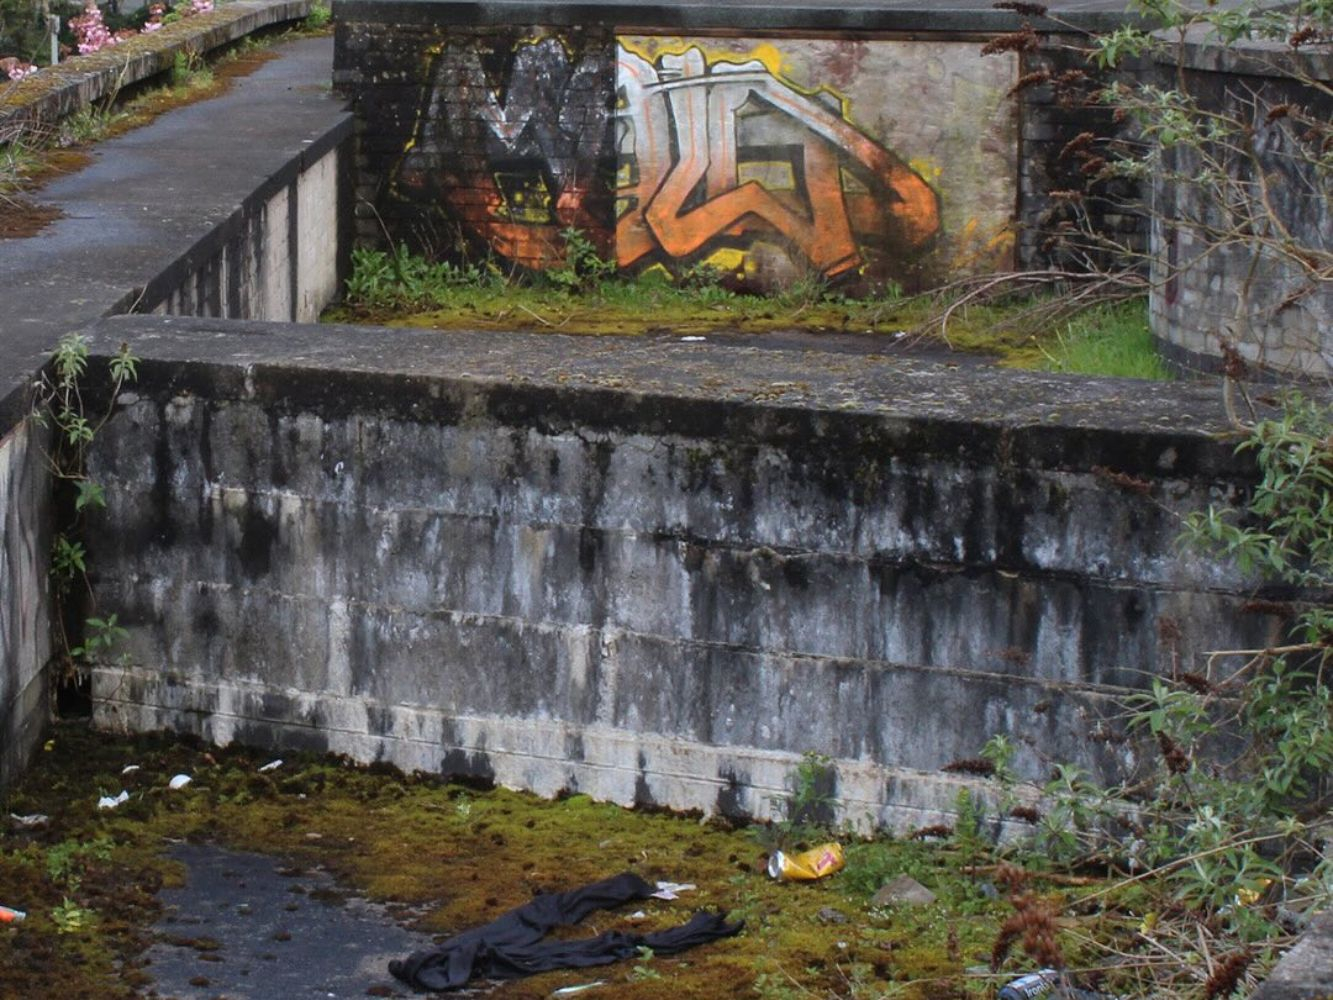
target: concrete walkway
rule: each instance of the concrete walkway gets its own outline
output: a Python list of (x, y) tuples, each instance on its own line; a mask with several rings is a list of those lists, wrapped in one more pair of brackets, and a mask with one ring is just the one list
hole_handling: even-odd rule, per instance
[(0, 240), (0, 436), (26, 411), (26, 386), (61, 336), (106, 315), (130, 310), (149, 281), (166, 271), (230, 217), (257, 188), (348, 118), (341, 101), (330, 93), (333, 39), (324, 37), (282, 44), (275, 58), (215, 98), (169, 112), (147, 126), (91, 147), (92, 161), (86, 168), (55, 180), (29, 199), (59, 209), (64, 216), (34, 238)]

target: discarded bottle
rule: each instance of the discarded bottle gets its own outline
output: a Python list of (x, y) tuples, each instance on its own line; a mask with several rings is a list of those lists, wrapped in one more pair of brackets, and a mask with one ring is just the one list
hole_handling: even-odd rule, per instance
[(844, 856), (841, 846), (836, 843), (828, 843), (796, 855), (789, 855), (777, 850), (771, 855), (768, 865), (768, 873), (772, 878), (780, 880), (811, 881), (835, 873), (844, 866)]
[(1059, 972), (1054, 969), (1043, 969), (1034, 973), (1028, 974), (1011, 981), (998, 992), (997, 1000), (1033, 1000), (1045, 996), (1053, 990), (1059, 978)]
[(5, 924), (21, 922), (26, 919), (27, 913), (24, 911), (0, 905), (0, 924)]

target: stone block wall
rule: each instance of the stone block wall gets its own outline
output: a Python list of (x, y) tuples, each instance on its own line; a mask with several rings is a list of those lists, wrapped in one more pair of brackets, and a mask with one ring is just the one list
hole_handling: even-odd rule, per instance
[(93, 673), (97, 723), (116, 729), (178, 728), (215, 741), (318, 747), (434, 772), (467, 773), (548, 794), (572, 788), (614, 801), (766, 816), (807, 749), (833, 757), (842, 816), (857, 823), (913, 827), (945, 818), (964, 779), (940, 770), (1002, 732), (1017, 742), (1022, 774), (1040, 778), (1056, 758), (1100, 772), (1127, 759), (1118, 699), (1156, 673), (1196, 664), (1203, 649), (1272, 643), (1282, 624), (1227, 567), (1180, 552), (1176, 515), (1230, 495), (1245, 482), (1245, 466), (1212, 434), (1226, 422), (1212, 391), (978, 370), (967, 372), (843, 355), (583, 338), (210, 324), (200, 320), (122, 318), (103, 324), (104, 343), (152, 343), (135, 394), (100, 435), (94, 468), (110, 503), (93, 535), (96, 601), (129, 627), (130, 666), (104, 665)]
[[(1018, 151), (1017, 260), (1024, 269), (1057, 268), (1083, 271), (1091, 261), (1116, 267), (1124, 261), (1110, 250), (1113, 245), (1140, 252), (1146, 251), (1148, 222), (1139, 185), (1123, 181), (1093, 181), (1082, 169), (1087, 160), (1072, 154), (1071, 143), (1084, 132), (1095, 136), (1088, 155), (1101, 154), (1103, 141), (1122, 134), (1123, 128), (1095, 95), (1115, 77), (1094, 67), (1088, 60), (1088, 36), (1068, 33), (1042, 33), (1035, 51), (1022, 53), (1022, 80), (1045, 80), (1020, 87), (1021, 142)], [(1131, 78), (1151, 67), (1149, 61), (1126, 59), (1118, 75)], [(1058, 196), (1064, 192), (1077, 192), (1077, 202)]]
[[(1333, 210), (1327, 166), (1313, 167), (1328, 132), (1311, 139), (1283, 108), (1295, 109), (1324, 124), (1333, 119), (1333, 99), (1327, 85), (1333, 78), (1333, 55), (1326, 53), (1292, 54), (1283, 44), (1252, 42), (1224, 48), (1199, 37), (1181, 49), (1185, 86), (1202, 108), (1234, 121), (1239, 144), (1251, 143), (1243, 154), (1220, 158), (1232, 180), (1224, 187), (1181, 180), (1201, 173), (1199, 157), (1185, 146), (1167, 150), (1152, 193), (1152, 260), (1155, 280), (1150, 301), (1150, 319), (1156, 338), (1181, 369), (1218, 371), (1222, 362), (1221, 341), (1231, 342), (1245, 360), (1280, 374), (1323, 377), (1333, 371), (1333, 280), (1326, 271), (1333, 256)], [(1161, 66), (1162, 75), (1176, 78), (1176, 64)]]

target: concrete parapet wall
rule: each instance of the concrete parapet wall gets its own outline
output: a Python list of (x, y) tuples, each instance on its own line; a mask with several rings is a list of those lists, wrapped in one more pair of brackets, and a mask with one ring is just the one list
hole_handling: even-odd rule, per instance
[(1053, 756), (1102, 772), (1127, 754), (1115, 720), (1120, 695), (1214, 647), (1271, 643), (1281, 623), (1254, 608), (1227, 568), (1184, 555), (1173, 545), (1178, 514), (1231, 494), (1245, 470), (1212, 435), (1226, 419), (1206, 392), (985, 371), (957, 373), (901, 361), (658, 342), (270, 327), (124, 318), (102, 324), (107, 344), (128, 340), (146, 356), (140, 384), (105, 430), (93, 461), (110, 499), (91, 552), (98, 604), (129, 626), (131, 663), (95, 671), (96, 720), (108, 728), (179, 728), (216, 740), (316, 746), (427, 770), (469, 773), (549, 794), (567, 787), (619, 802), (766, 815), (804, 750), (834, 757), (845, 818), (902, 827), (934, 821), (950, 809), (960, 782), (938, 770), (1002, 731), (1019, 743), (1021, 773), (1039, 778)]
[(47, 434), (24, 422), (0, 437), (0, 589), (0, 789), (22, 771), (49, 718), (49, 678), (45, 669), (51, 654), (51, 613), (47, 575), (51, 537), (49, 497), (51, 487), (44, 452)]
[(226, 220), (155, 277), (126, 304), (132, 311), (158, 314), (311, 323), (336, 296), (345, 273), (350, 202), (345, 169), (350, 123), (346, 121), (322, 135), (258, 186)]

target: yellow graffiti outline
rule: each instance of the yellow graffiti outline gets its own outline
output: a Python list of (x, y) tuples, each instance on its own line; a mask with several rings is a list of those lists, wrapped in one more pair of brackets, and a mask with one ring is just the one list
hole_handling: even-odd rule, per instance
[(659, 58), (669, 55), (682, 56), (692, 49), (698, 50), (704, 57), (706, 69), (722, 63), (739, 66), (758, 61), (778, 81), (800, 95), (813, 98), (823, 94), (837, 99), (840, 117), (869, 137), (874, 137), (856, 122), (851, 113), (852, 101), (849, 96), (825, 84), (806, 87), (794, 81), (785, 70), (786, 59), (774, 44), (762, 41), (750, 54), (710, 51), (703, 43), (703, 39), (674, 36), (627, 36), (616, 36), (616, 45), (656, 66), (660, 66)]

